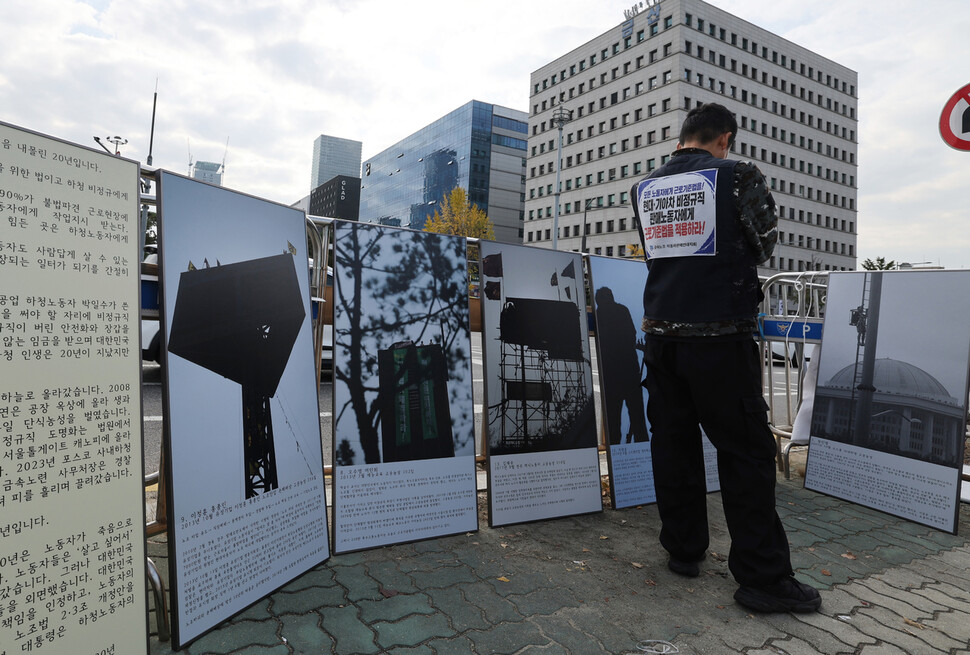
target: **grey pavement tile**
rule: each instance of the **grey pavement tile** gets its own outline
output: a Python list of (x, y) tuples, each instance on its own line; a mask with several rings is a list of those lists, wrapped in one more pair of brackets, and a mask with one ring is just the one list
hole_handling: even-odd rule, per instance
[[(894, 644), (888, 643), (881, 643), (874, 645), (866, 645), (859, 651), (859, 655), (916, 655), (916, 653), (904, 650)], [(919, 655), (924, 655), (923, 653), (919, 653)]]
[(820, 653), (830, 653), (853, 652), (855, 648), (855, 643), (851, 646), (837, 637), (830, 629), (836, 619), (820, 614), (776, 614), (764, 615), (761, 619), (772, 625), (781, 632), (811, 645)]
[(335, 646), (334, 640), (321, 626), (321, 617), (317, 614), (312, 612), (304, 615), (288, 615), (281, 618), (280, 637), (286, 639), (286, 644), (296, 653), (332, 653)]
[[(234, 622), (250, 620), (253, 621), (262, 621), (271, 618), (272, 614), (270, 610), (271, 598), (267, 597), (260, 600), (233, 617)], [(154, 611), (152, 614), (154, 618)]]
[(341, 607), (329, 607), (321, 608), (319, 612), (322, 618), (320, 625), (323, 630), (333, 637), (335, 644), (335, 652), (341, 655), (353, 653), (377, 653), (379, 649), (374, 639), (376, 634), (358, 618), (357, 608), (352, 605)]
[[(916, 638), (911, 634), (902, 629), (907, 626), (901, 619), (886, 610), (879, 612), (874, 612), (872, 608), (863, 608), (852, 615), (852, 623), (857, 629), (873, 638), (877, 643), (882, 642), (898, 645), (907, 653), (921, 653), (933, 650), (926, 643)], [(873, 613), (879, 614), (874, 618)]]
[[(267, 647), (255, 645), (246, 647), (232, 653), (232, 655), (290, 655), (293, 651), (286, 644), (281, 644), (273, 647)], [(322, 653), (326, 651), (312, 651), (316, 653)]]
[(796, 615), (798, 620), (827, 633), (837, 642), (847, 646), (846, 652), (855, 652), (860, 645), (878, 643), (876, 639), (858, 629), (854, 623), (853, 616), (847, 613), (833, 613), (832, 608), (828, 607), (823, 599), (823, 613), (809, 613)]
[(565, 645), (570, 652), (581, 653), (585, 655), (612, 655), (604, 649), (599, 639), (589, 632), (580, 629), (570, 621), (562, 616), (539, 616), (532, 619), (533, 623), (541, 630), (544, 635), (557, 644)]
[(392, 622), (378, 621), (371, 626), (377, 634), (377, 641), (384, 648), (395, 646), (416, 646), (433, 639), (450, 637), (456, 634), (455, 630), (450, 626), (447, 617), (443, 614), (434, 614), (432, 615), (412, 615), (398, 621)]
[(347, 602), (344, 589), (338, 586), (328, 587), (310, 587), (292, 592), (277, 592), (271, 596), (272, 601), (271, 612), (275, 615), (297, 614), (314, 611), (320, 608), (338, 606)]
[(333, 586), (336, 584), (334, 578), (334, 571), (326, 565), (321, 565), (310, 570), (286, 584), (279, 590), (286, 592), (297, 591), (311, 587), (318, 587)]
[(277, 634), (279, 623), (274, 619), (263, 621), (250, 621), (228, 622), (204, 635), (190, 645), (187, 649), (182, 649), (189, 655), (197, 655), (205, 653), (228, 653), (251, 645), (274, 646), (282, 643)]
[(434, 569), (426, 571), (414, 571), (410, 573), (410, 577), (418, 588), (423, 589), (448, 587), (463, 583), (478, 582), (479, 578), (473, 569), (463, 564), (440, 566)]
[(550, 615), (566, 607), (578, 607), (579, 604), (573, 594), (561, 589), (545, 588), (521, 595), (515, 593), (506, 597), (512, 602), (523, 616), (530, 617), (537, 615)]
[(899, 589), (909, 589), (918, 588), (925, 584), (927, 579), (910, 568), (901, 568), (896, 568), (888, 569), (879, 573), (874, 577), (890, 585)]
[(970, 616), (970, 602), (950, 595), (936, 588), (936, 585), (931, 585), (920, 589), (916, 589), (911, 592), (915, 595), (922, 596), (946, 609), (955, 610), (964, 614)]
[(893, 587), (877, 577), (871, 577), (856, 581), (851, 593), (874, 605), (884, 607), (902, 616), (915, 620), (932, 617), (938, 607), (923, 597), (915, 597), (909, 590)]
[(483, 612), (478, 606), (467, 599), (460, 588), (445, 588), (441, 589), (431, 589), (426, 592), (430, 598), (432, 604), (436, 609), (449, 617), (452, 626), (459, 634), (471, 629), (485, 630), (490, 624), (485, 620)]
[(364, 599), (376, 599), (382, 597), (380, 593), (380, 584), (368, 575), (364, 566), (355, 566), (351, 567), (341, 566), (334, 569), (334, 579), (345, 591), (346, 598), (352, 603)]
[(431, 605), (429, 597), (423, 593), (398, 594), (388, 598), (381, 597), (377, 600), (363, 600), (358, 602), (359, 614), (362, 621), (369, 624), (379, 621), (395, 621), (412, 614), (433, 614), (437, 611)]
[(465, 598), (483, 611), (486, 619), (492, 625), (508, 621), (515, 622), (522, 621), (523, 617), (518, 611), (515, 605), (503, 596), (499, 595), (490, 584), (482, 583), (475, 584), (465, 584), (458, 586)]
[(408, 647), (394, 647), (386, 650), (385, 652), (389, 655), (433, 655), (433, 651), (428, 645), (418, 645), (420, 646)]
[(432, 649), (434, 655), (468, 655), (476, 652), (472, 643), (468, 638), (462, 635), (447, 639), (436, 639), (428, 642), (427, 646)]
[(929, 581), (925, 588), (932, 588), (950, 596), (961, 600), (970, 602), (970, 589), (963, 587), (959, 587), (953, 584), (949, 581), (939, 580)]
[(552, 642), (539, 630), (536, 625), (530, 622), (523, 621), (514, 623), (501, 623), (486, 631), (472, 630), (464, 634), (473, 644), (478, 653), (493, 655), (513, 655), (526, 646), (535, 646), (546, 645)]
[[(864, 614), (873, 618), (889, 628), (905, 633), (913, 638), (912, 652), (919, 653), (932, 649), (942, 652), (949, 652), (967, 644), (966, 639), (956, 639), (937, 629), (928, 623), (914, 620), (904, 615), (900, 615), (885, 608), (877, 606), (861, 609), (859, 614)], [(884, 632), (882, 638), (898, 645), (906, 645), (903, 640), (890, 639)]]
[(395, 591), (401, 593), (414, 593), (419, 591), (412, 578), (407, 574), (400, 570), (397, 559), (388, 559), (367, 562), (365, 566), (369, 576), (378, 582), (379, 586), (387, 591)]
[(835, 653), (839, 651), (835, 650), (824, 650), (801, 638), (790, 635), (786, 638), (770, 640), (768, 644), (769, 648), (765, 652), (775, 655), (816, 655), (820, 653)]

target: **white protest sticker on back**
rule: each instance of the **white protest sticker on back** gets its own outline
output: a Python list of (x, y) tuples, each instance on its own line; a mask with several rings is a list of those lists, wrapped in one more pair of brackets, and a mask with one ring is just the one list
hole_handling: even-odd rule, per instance
[(678, 257), (716, 254), (715, 207), (717, 168), (645, 180), (637, 186), (637, 197), (646, 258)]

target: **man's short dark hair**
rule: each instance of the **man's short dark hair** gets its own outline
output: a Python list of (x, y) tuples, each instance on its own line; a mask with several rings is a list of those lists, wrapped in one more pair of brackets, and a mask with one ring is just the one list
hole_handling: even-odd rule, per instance
[(725, 106), (717, 103), (706, 103), (691, 109), (688, 113), (681, 130), (679, 140), (681, 145), (688, 141), (695, 141), (705, 144), (711, 143), (724, 133), (731, 132), (729, 147), (733, 145), (738, 130), (736, 118)]

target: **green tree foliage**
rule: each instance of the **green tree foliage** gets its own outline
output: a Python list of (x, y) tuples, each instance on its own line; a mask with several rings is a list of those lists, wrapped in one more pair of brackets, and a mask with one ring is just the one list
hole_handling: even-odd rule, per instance
[(885, 261), (887, 260), (883, 257), (877, 257), (875, 261), (867, 258), (862, 262), (861, 267), (865, 270), (892, 270), (896, 268), (896, 264), (894, 260)]
[(470, 203), (464, 189), (456, 186), (450, 193), (443, 198), (433, 216), (429, 217), (423, 227), (424, 231), (437, 233), (470, 237), (491, 240), (495, 238), (494, 229), (494, 224), (480, 208)]

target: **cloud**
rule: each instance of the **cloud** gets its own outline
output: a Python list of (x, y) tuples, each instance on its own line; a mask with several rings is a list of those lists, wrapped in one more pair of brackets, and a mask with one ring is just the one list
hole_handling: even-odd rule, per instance
[[(0, 76), (0, 119), (95, 148), (91, 136), (121, 135), (129, 140), (123, 154), (143, 162), (147, 157), (153, 93), (157, 77), (159, 93), (153, 163), (180, 173), (187, 170), (190, 143), (193, 158), (220, 162), (229, 138), (226, 185), (288, 204), (308, 193), (313, 138), (322, 133), (361, 140), (367, 158), (474, 98), (527, 111), (531, 72), (620, 24), (627, 2), (611, 7), (579, 0), (535, 4), (502, 0), (458, 4), (439, 0), (408, 3), (390, 0), (253, 0), (243, 3), (151, 2), (147, 0), (15, 0), (0, 4), (0, 40), (4, 45), (4, 64)], [(970, 175), (970, 154), (950, 150), (940, 139), (936, 122), (948, 96), (967, 81), (965, 62), (970, 60), (970, 16), (964, 0), (939, 0), (917, 17), (920, 8), (909, 2), (713, 0), (714, 5), (859, 72), (859, 258), (882, 256), (903, 261), (934, 259), (954, 267), (967, 259), (961, 221), (966, 222), (965, 181)]]

